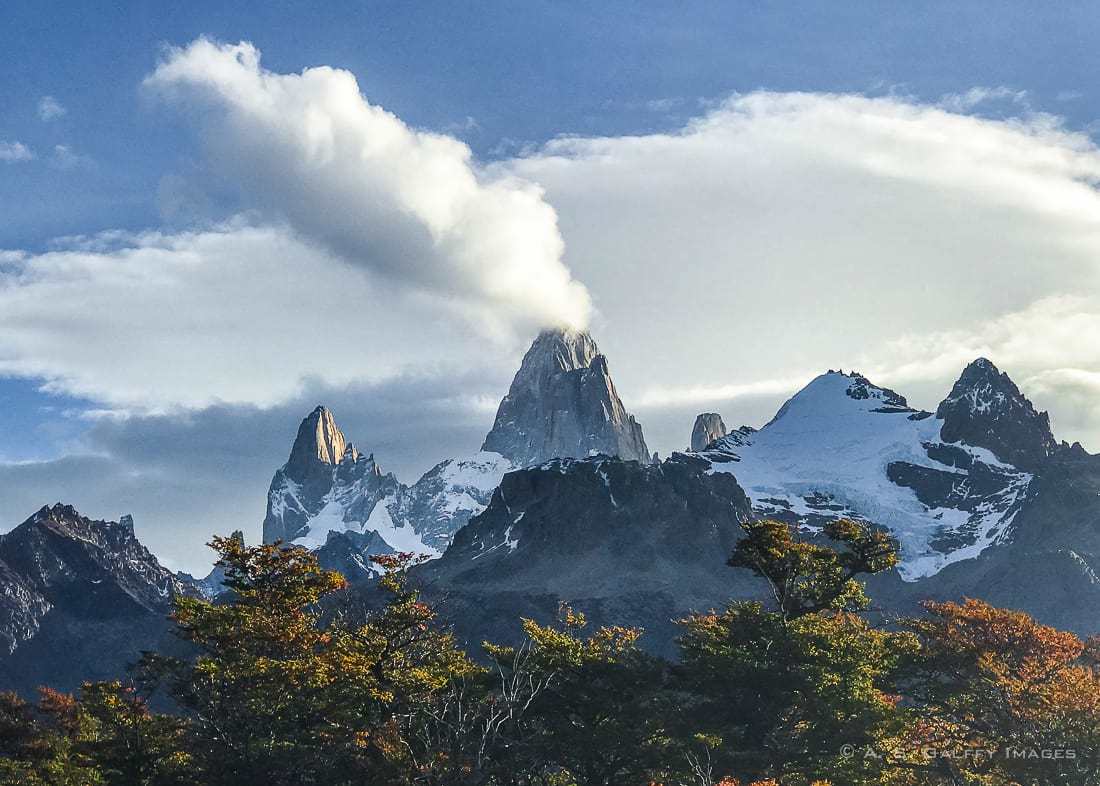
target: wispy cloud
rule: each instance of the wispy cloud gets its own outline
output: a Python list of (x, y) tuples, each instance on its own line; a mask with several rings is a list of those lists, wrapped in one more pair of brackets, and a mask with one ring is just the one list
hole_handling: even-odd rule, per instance
[(33, 151), (23, 143), (19, 142), (0, 141), (0, 161), (9, 163), (13, 162), (28, 161), (35, 157)]
[(90, 157), (76, 153), (70, 145), (63, 144), (59, 144), (54, 146), (50, 161), (51, 165), (57, 168), (66, 170), (81, 167), (91, 166), (94, 162)]
[(56, 99), (52, 96), (47, 95), (42, 97), (39, 101), (37, 110), (39, 117), (42, 121), (49, 122), (60, 118), (67, 114), (67, 109)]
[(955, 93), (944, 95), (939, 102), (942, 107), (954, 112), (968, 112), (981, 105), (996, 102), (1006, 102), (1027, 108), (1028, 104), (1028, 93), (1024, 90), (1019, 90), (1000, 86), (998, 87), (974, 87), (962, 93)]
[(642, 391), (640, 396), (631, 398), (631, 405), (640, 409), (648, 409), (694, 405), (703, 406), (724, 402), (728, 403), (742, 398), (793, 393), (813, 378), (814, 372), (783, 379), (771, 379), (739, 384), (723, 384), (680, 386), (657, 386), (648, 388)]

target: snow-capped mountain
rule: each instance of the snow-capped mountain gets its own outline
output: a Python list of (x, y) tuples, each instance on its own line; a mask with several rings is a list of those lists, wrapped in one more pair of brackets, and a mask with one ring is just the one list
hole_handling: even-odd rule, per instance
[(903, 396), (875, 385), (860, 375), (832, 371), (816, 378), (783, 405), (773, 420), (756, 432), (738, 431), (711, 444), (702, 454), (712, 463), (713, 471), (733, 473), (751, 499), (757, 514), (783, 518), (812, 530), (826, 519), (844, 516), (862, 518), (889, 529), (901, 543), (901, 576), (909, 581), (933, 575), (949, 564), (974, 557), (1008, 535), (1029, 491), (1036, 463), (1056, 448), (1045, 413), (1039, 414), (1006, 375), (1000, 373), (988, 360), (980, 359), (969, 365), (935, 414), (910, 408)]
[(512, 462), (495, 452), (481, 451), (469, 457), (446, 459), (431, 469), (406, 491), (403, 509), (409, 520), (416, 522), (426, 542), (441, 553), (449, 545), (455, 533), (485, 508), (505, 473), (517, 468)]
[(375, 536), (390, 549), (438, 555), (437, 549), (430, 545), (404, 513), (407, 490), (392, 473), (384, 474), (372, 455), (365, 456), (347, 441), (328, 408), (319, 405), (302, 421), (286, 464), (276, 471), (269, 489), (263, 531), (264, 542), (280, 540), (318, 550), (329, 544), (332, 535), (351, 535), (333, 544), (334, 550), (347, 551), (347, 543), (378, 546)]
[(437, 464), (411, 486), (405, 486), (391, 474), (383, 474), (372, 455), (364, 457), (346, 439), (328, 410), (319, 405), (301, 424), (287, 463), (276, 472), (269, 490), (263, 537), (266, 543), (281, 540), (317, 550), (324, 563), (371, 567), (363, 549), (409, 551), (436, 557), (446, 549), (457, 531), (485, 508), (505, 473), (558, 456), (584, 456), (600, 453), (649, 462), (649, 457), (640, 425), (622, 404), (609, 375), (606, 359), (586, 331), (543, 330), (528, 350), (480, 451), (468, 457), (448, 458)]
[(1023, 468), (1034, 469), (1056, 452), (1058, 445), (1052, 435), (1048, 413), (1037, 411), (1006, 373), (1001, 372), (987, 359), (979, 358), (965, 369), (948, 396), (937, 408), (936, 417), (943, 421), (941, 437), (945, 442), (961, 442), (989, 449), (1002, 460)]

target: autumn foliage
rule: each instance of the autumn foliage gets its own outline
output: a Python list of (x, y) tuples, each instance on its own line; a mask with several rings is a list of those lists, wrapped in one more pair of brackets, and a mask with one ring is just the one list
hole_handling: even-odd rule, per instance
[(729, 565), (757, 573), (771, 591), (768, 602), (738, 602), (681, 619), (680, 655), (673, 663), (646, 653), (643, 630), (619, 627), (590, 628), (583, 614), (565, 605), (552, 625), (521, 619), (522, 638), (515, 645), (485, 643), (479, 653), (465, 653), (414, 586), (412, 554), (378, 557), (382, 601), (369, 603), (304, 550), (273, 545), (246, 548), (238, 539), (215, 539), (229, 591), (216, 601), (180, 597), (173, 616), (180, 645), (171, 653), (147, 653), (127, 683), (88, 683), (74, 696), (44, 689), (36, 702), (0, 693), (0, 783), (33, 786), (362, 786), (784, 786), (1097, 784), (1100, 761), (1100, 644), (1037, 623), (1026, 615), (975, 601), (927, 604), (925, 614), (885, 628), (872, 626), (860, 613), (868, 604), (859, 577), (895, 566), (895, 546), (885, 534), (855, 520), (834, 522), (821, 538), (806, 541), (780, 521), (749, 523)]

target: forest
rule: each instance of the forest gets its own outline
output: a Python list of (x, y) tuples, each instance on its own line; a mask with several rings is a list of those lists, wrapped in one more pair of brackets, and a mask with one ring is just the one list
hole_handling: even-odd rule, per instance
[(466, 652), (416, 586), (413, 554), (377, 556), (379, 601), (370, 601), (303, 549), (214, 538), (228, 589), (216, 600), (179, 596), (172, 618), (180, 647), (144, 655), (124, 682), (86, 683), (74, 696), (44, 688), (33, 703), (10, 693), (0, 695), (0, 783), (49, 786), (344, 786), (812, 786), (1003, 784), (1077, 786), (1100, 783), (1100, 642), (1038, 624), (1025, 614), (972, 600), (926, 603), (923, 615), (871, 625), (861, 578), (896, 566), (896, 544), (885, 534), (855, 520), (827, 524), (825, 539), (804, 540), (783, 522), (762, 520), (745, 524), (747, 535), (729, 558), (731, 570), (753, 570), (769, 587), (767, 602), (732, 602), (724, 609), (700, 610), (680, 619), (679, 656), (669, 661), (646, 653), (643, 630), (615, 626), (590, 629), (583, 614), (564, 604), (552, 624), (517, 619), (523, 637), (513, 645), (485, 642), (477, 652)]

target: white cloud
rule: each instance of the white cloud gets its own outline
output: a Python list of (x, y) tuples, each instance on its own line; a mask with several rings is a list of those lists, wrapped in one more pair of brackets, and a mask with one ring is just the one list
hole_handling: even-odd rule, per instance
[(541, 184), (559, 216), (568, 251), (565, 259), (594, 294), (600, 311), (597, 329), (624, 398), (653, 404), (645, 424), (662, 419), (657, 404), (696, 401), (711, 408), (728, 391), (727, 421), (739, 422), (738, 403), (760, 387), (779, 386), (831, 367), (877, 372), (923, 406), (934, 406), (966, 362), (987, 353), (1053, 412), (1062, 436), (1083, 438), (1100, 449), (1100, 418), (1076, 424), (1052, 387), (1039, 387), (1040, 375), (1055, 368), (1097, 372), (1095, 303), (1078, 301), (1066, 312), (1067, 295), (1095, 290), (1100, 278), (1100, 152), (1087, 136), (1068, 131), (1049, 115), (991, 120), (895, 97), (871, 98), (855, 95), (755, 93), (733, 97), (675, 133), (613, 138), (565, 138), (499, 166), (503, 171)]
[(785, 379), (767, 379), (741, 384), (697, 385), (693, 386), (657, 385), (646, 388), (632, 403), (636, 408), (643, 410), (670, 407), (693, 406), (706, 407), (718, 402), (728, 403), (734, 400), (753, 397), (787, 394), (793, 393), (805, 384), (815, 374), (809, 374)]
[(261, 68), (259, 52), (251, 44), (221, 45), (201, 38), (182, 49), (174, 49), (145, 81), (146, 87), (188, 113), (199, 126), (214, 167), (236, 180), (247, 206), (289, 223), (299, 235), (325, 246), (348, 263), (440, 297), (449, 305), (496, 330), (520, 325), (526, 330), (541, 324), (584, 325), (590, 313), (589, 296), (561, 261), (563, 247), (554, 212), (537, 187), (514, 176), (486, 173), (472, 157), (469, 147), (452, 137), (413, 129), (389, 112), (368, 102), (351, 72), (325, 67), (309, 68), (298, 74), (277, 74)]
[(885, 349), (865, 358), (864, 371), (886, 383), (903, 387), (954, 377), (961, 366), (978, 356), (988, 357), (1011, 377), (1042, 408), (1050, 408), (1055, 433), (1061, 438), (1087, 441), (1094, 449), (1100, 446), (1100, 346), (1094, 339), (1100, 332), (1100, 298), (1075, 295), (1045, 297), (1017, 312), (1008, 313), (964, 329), (905, 336), (888, 343)]
[(52, 96), (47, 96), (42, 97), (39, 101), (38, 106), (38, 114), (41, 120), (47, 122), (57, 119), (67, 114), (66, 108), (62, 105)]
[(979, 354), (991, 357), (1053, 414), (1058, 435), (1100, 448), (1100, 411), (1087, 402), (1099, 367), (1100, 300), (1082, 295), (1100, 284), (1100, 154), (1088, 137), (1068, 131), (1049, 115), (990, 120), (896, 97), (758, 93), (733, 97), (674, 133), (627, 137), (562, 139), (484, 169), (453, 139), (417, 131), (364, 100), (350, 74), (321, 67), (290, 76), (264, 72), (250, 46), (221, 47), (203, 40), (172, 54), (149, 80), (149, 87), (198, 117), (213, 162), (241, 184), (252, 222), (175, 235), (108, 234), (65, 241), (49, 254), (0, 256), (0, 372), (44, 377), (55, 387), (120, 408), (160, 410), (225, 402), (269, 406), (293, 397), (311, 379), (333, 386), (392, 378), (409, 370), (479, 362), (509, 369), (519, 342), (483, 346), (484, 327), (512, 327), (587, 313), (587, 297), (562, 263), (555, 211), (568, 247), (565, 259), (600, 304), (594, 328), (627, 406), (642, 410), (648, 435), (660, 451), (681, 447), (690, 428), (690, 408), (723, 410), (728, 422), (760, 423), (792, 388), (825, 368), (855, 367), (928, 407), (936, 405), (964, 364)]
[(17, 142), (0, 141), (0, 162), (17, 162), (30, 160), (34, 158), (34, 154), (32, 150), (21, 142)]
[(220, 402), (270, 406), (290, 399), (312, 380), (335, 386), (389, 379), (408, 372), (476, 367), (487, 354), (482, 338), (442, 312), (434, 297), (397, 287), (382, 277), (351, 268), (286, 228), (237, 223), (206, 231), (171, 235), (112, 233), (62, 242), (48, 254), (9, 254), (0, 285), (0, 374), (44, 378), (48, 389), (79, 395), (114, 407), (142, 412), (201, 407)]

